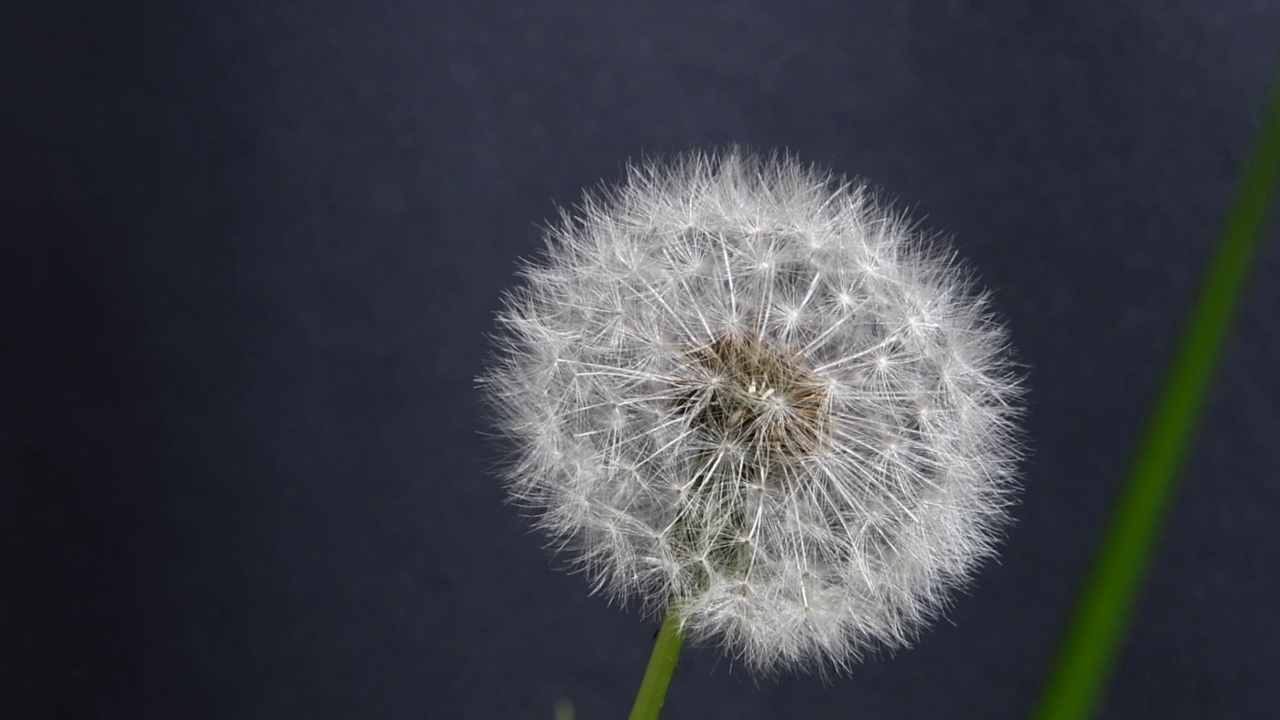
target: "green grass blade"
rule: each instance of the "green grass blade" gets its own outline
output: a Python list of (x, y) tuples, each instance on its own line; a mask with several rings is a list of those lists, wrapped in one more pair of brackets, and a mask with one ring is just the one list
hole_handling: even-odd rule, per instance
[(1189, 450), (1210, 383), (1259, 244), (1280, 179), (1280, 77), (1272, 87), (1261, 130), (1244, 170), (1220, 239), (1152, 419), (1137, 454), (1097, 560), (1042, 701), (1037, 716), (1043, 720), (1080, 720), (1093, 716), (1117, 656), (1120, 642), (1168, 505), (1175, 478)]

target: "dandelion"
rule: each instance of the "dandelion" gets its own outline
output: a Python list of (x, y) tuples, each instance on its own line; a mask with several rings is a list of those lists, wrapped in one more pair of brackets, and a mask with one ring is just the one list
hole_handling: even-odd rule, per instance
[(523, 284), (506, 294), (497, 355), (480, 382), (515, 450), (503, 472), (509, 494), (589, 577), (595, 590), (675, 619), (683, 636), (718, 643), (757, 673), (804, 667), (843, 669), (868, 649), (905, 646), (994, 550), (1013, 490), (1020, 380), (1010, 361), (1005, 333), (956, 259), (874, 199), (867, 187), (803, 165), (791, 157), (731, 150), (633, 166), (618, 187), (592, 194), (547, 231), (545, 257), (522, 268)]

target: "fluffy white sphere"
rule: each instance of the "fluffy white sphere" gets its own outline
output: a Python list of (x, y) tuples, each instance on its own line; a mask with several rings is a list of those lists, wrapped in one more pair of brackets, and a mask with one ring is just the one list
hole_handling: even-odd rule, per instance
[(516, 451), (503, 471), (511, 497), (532, 510), (540, 527), (578, 560), (597, 588), (619, 599), (638, 598), (649, 611), (674, 609), (690, 637), (716, 639), (757, 672), (802, 665), (843, 667), (870, 646), (897, 647), (906, 644), (993, 548), (1013, 489), (1020, 390), (1002, 331), (956, 261), (874, 202), (865, 188), (781, 157), (731, 151), (630, 168), (622, 185), (587, 198), (547, 233), (546, 257), (523, 269), (524, 283), (506, 295), (497, 357), (480, 381)]

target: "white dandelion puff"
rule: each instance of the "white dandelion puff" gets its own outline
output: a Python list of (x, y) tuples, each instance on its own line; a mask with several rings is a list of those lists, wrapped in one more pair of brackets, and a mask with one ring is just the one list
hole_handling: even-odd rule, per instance
[(957, 261), (874, 201), (868, 189), (780, 156), (761, 157), (738, 149), (631, 167), (619, 187), (591, 195), (547, 231), (546, 257), (523, 268), (523, 284), (506, 294), (497, 354), (481, 381), (501, 432), (514, 441), (515, 452), (503, 472), (510, 497), (531, 510), (539, 526), (582, 567), (595, 588), (619, 600), (639, 600), (647, 611), (676, 610), (684, 632), (694, 639), (715, 640), (757, 672), (797, 666), (844, 667), (868, 648), (905, 646), (994, 548), (1013, 491), (1021, 392), (1003, 331)]

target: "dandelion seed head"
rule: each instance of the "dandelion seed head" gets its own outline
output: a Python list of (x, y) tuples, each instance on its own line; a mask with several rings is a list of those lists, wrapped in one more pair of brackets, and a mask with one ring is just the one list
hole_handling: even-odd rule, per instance
[(502, 472), (511, 498), (529, 509), (539, 527), (585, 571), (595, 589), (653, 612), (674, 608), (690, 636), (718, 642), (759, 673), (790, 667), (843, 668), (871, 648), (905, 646), (994, 550), (1014, 488), (1021, 390), (1003, 331), (965, 270), (902, 217), (876, 203), (868, 189), (778, 155), (764, 157), (735, 149), (631, 167), (623, 183), (592, 194), (548, 230), (545, 256), (522, 269), (523, 284), (506, 294), (495, 358), (480, 382), (515, 453)]

